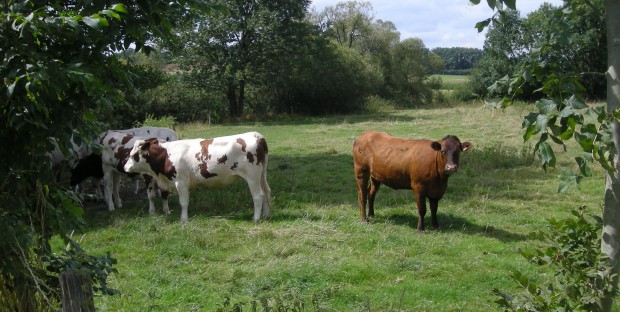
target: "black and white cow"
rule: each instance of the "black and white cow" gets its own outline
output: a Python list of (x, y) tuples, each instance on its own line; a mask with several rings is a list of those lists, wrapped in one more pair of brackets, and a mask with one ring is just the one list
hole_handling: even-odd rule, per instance
[(189, 190), (196, 186), (203, 186), (209, 188), (225, 186), (242, 177), (247, 183), (253, 198), (254, 208), (253, 220), (257, 222), (262, 218), (269, 218), (270, 214), (269, 200), (271, 192), (267, 180), (268, 149), (266, 141), (260, 133), (254, 132), (247, 133), (209, 139), (192, 139), (161, 143), (156, 139), (136, 140), (123, 169), (128, 172), (146, 174), (152, 176), (161, 190), (177, 192), (182, 210), (181, 215), (181, 222), (187, 222), (188, 216)]

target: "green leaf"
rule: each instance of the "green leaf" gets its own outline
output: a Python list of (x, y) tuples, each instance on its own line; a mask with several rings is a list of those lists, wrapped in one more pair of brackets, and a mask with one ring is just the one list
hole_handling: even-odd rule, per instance
[(583, 176), (589, 177), (593, 175), (592, 174), (590, 167), (588, 165), (588, 161), (585, 159), (581, 157), (576, 157), (575, 159), (578, 165), (580, 172)]
[(590, 151), (593, 149), (594, 141), (594, 136), (593, 134), (585, 133), (576, 133), (575, 138), (576, 140), (580, 145), (584, 151)]
[(128, 11), (125, 6), (124, 4), (120, 3), (116, 4), (112, 7), (112, 9), (113, 11), (124, 13), (128, 13)]
[(561, 112), (560, 110), (559, 116), (564, 118), (569, 117), (575, 114), (576, 112), (576, 111), (573, 107), (566, 105), (562, 110)]
[(112, 10), (103, 10), (102, 13), (103, 14), (111, 17), (115, 19), (120, 21), (121, 19), (120, 15), (119, 14)]
[(568, 140), (573, 136), (574, 132), (574, 130), (570, 128), (567, 129), (567, 130), (559, 135), (560, 139), (564, 140)]
[(513, 278), (521, 287), (526, 288), (529, 284), (529, 279), (525, 275), (518, 271), (513, 271), (511, 274)]
[(539, 114), (538, 115), (536, 118), (535, 127), (536, 125), (536, 132), (538, 132), (546, 130), (548, 123), (548, 119), (547, 115)]
[(545, 170), (547, 165), (553, 167), (555, 166), (556, 160), (555, 154), (551, 146), (546, 142), (539, 142), (538, 150), (541, 158), (541, 164)]
[(539, 110), (539, 113), (543, 114), (548, 115), (557, 107), (557, 104), (552, 100), (547, 99), (543, 99), (536, 102), (536, 105)]
[(553, 135), (550, 135), (550, 137), (552, 140), (554, 142), (559, 145), (560, 145), (564, 146), (565, 150), (566, 150), (566, 149), (565, 145), (563, 141), (557, 137)]
[(489, 6), (491, 9), (495, 9), (496, 7), (496, 0), (487, 0), (487, 2)]
[(512, 10), (516, 10), (516, 0), (505, 0), (503, 1), (506, 6)]
[(101, 28), (100, 21), (98, 18), (95, 18), (87, 16), (85, 17), (83, 17), (82, 20), (85, 24), (94, 29), (98, 29), (97, 30)]
[(581, 177), (572, 172), (564, 172), (558, 176), (560, 183), (558, 187), (558, 193), (562, 193), (567, 191), (570, 187), (578, 187)]
[(478, 31), (479, 33), (483, 31), (484, 29), (485, 28), (491, 23), (492, 19), (490, 18), (479, 22), (475, 24), (475, 28), (479, 30)]
[(566, 105), (570, 106), (575, 109), (583, 109), (588, 107), (587, 104), (586, 104), (575, 96), (574, 95), (566, 101), (565, 102)]

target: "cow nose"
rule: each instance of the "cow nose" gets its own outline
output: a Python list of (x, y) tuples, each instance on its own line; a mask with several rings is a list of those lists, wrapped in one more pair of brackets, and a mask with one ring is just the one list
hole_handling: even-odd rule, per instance
[(457, 170), (457, 165), (455, 164), (446, 164), (445, 169), (446, 173), (450, 174), (456, 172)]

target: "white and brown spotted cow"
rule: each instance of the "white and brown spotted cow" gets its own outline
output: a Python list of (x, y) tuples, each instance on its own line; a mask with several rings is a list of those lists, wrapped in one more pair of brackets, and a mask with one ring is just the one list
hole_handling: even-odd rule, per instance
[(246, 181), (252, 194), (254, 206), (254, 214), (253, 219), (256, 223), (262, 217), (266, 219), (270, 216), (269, 200), (271, 191), (266, 179), (268, 158), (268, 151), (267, 144), (262, 135), (256, 132), (247, 133), (210, 139), (192, 139), (161, 143), (157, 139), (137, 140), (124, 167), (126, 172), (146, 174), (152, 176), (162, 190), (178, 192), (181, 209), (181, 221), (186, 223), (188, 216), (189, 190), (196, 186), (203, 186), (208, 188), (221, 187), (228, 185), (240, 177)]
[[(99, 142), (102, 146), (101, 163), (103, 171), (105, 183), (105, 200), (110, 211), (123, 207), (119, 194), (120, 180), (122, 174), (129, 174), (124, 170), (124, 166), (127, 161), (136, 141), (144, 139), (130, 134), (113, 131), (105, 131), (99, 138)], [(154, 183), (151, 177), (145, 175), (144, 179), (147, 186), (147, 191), (149, 202), (149, 213), (155, 214), (154, 200), (156, 191), (154, 188)], [(169, 213), (167, 198), (168, 192), (161, 191), (163, 211)]]

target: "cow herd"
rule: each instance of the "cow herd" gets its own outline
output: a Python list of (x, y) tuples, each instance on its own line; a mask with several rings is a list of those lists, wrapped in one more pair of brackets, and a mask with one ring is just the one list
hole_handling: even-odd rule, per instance
[[(264, 137), (258, 131), (208, 139), (191, 139), (179, 140), (177, 135), (172, 129), (155, 127), (144, 127), (122, 130), (110, 130), (101, 134), (94, 144), (101, 146), (96, 151), (73, 144), (73, 156), (69, 162), (72, 169), (70, 185), (75, 186), (90, 176), (104, 182), (104, 196), (107, 207), (111, 211), (122, 207), (119, 189), (121, 176), (141, 177), (146, 185), (150, 215), (155, 213), (154, 199), (159, 189), (162, 200), (162, 210), (169, 214), (168, 195), (172, 192), (178, 194), (181, 210), (181, 222), (188, 222), (189, 191), (195, 187), (217, 188), (228, 185), (240, 178), (246, 181), (252, 196), (254, 211), (253, 220), (268, 219), (270, 215), (270, 203), (271, 191), (267, 180), (268, 146)], [(430, 205), (432, 229), (439, 229), (437, 217), (438, 202), (446, 192), (448, 179), (458, 169), (460, 153), (471, 149), (471, 142), (462, 142), (455, 136), (449, 135), (438, 141), (426, 140), (411, 140), (394, 137), (386, 133), (366, 131), (353, 142), (354, 175), (356, 179), (360, 216), (363, 223), (374, 216), (374, 200), (381, 183), (393, 189), (408, 189), (414, 192), (418, 215), (418, 231), (425, 231), (424, 220), (427, 198)], [(50, 156), (54, 165), (64, 158), (57, 149)]]

